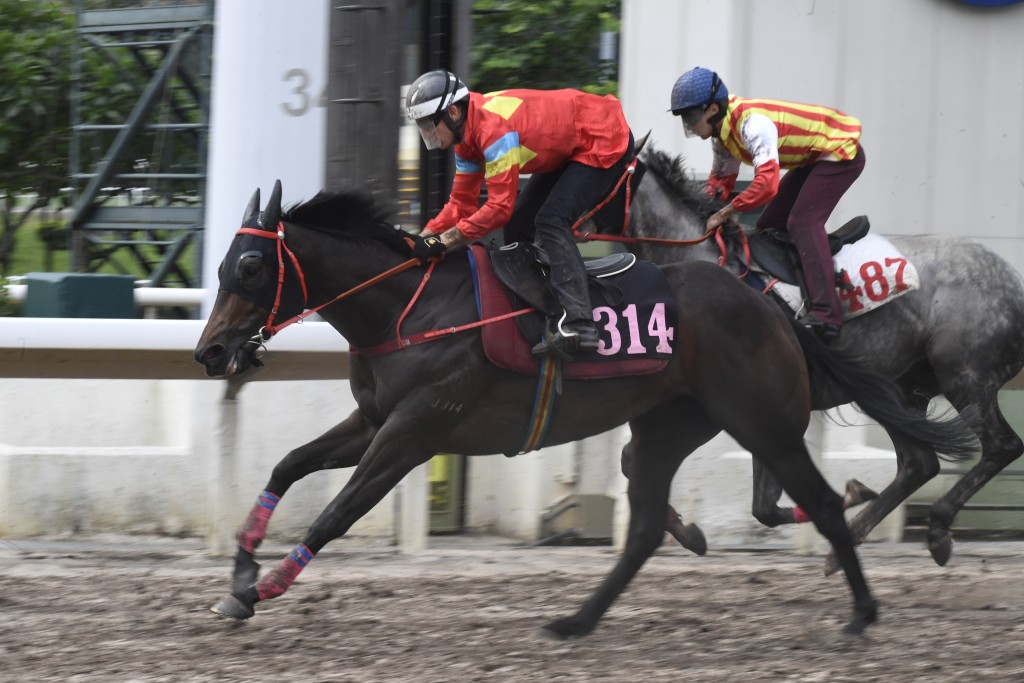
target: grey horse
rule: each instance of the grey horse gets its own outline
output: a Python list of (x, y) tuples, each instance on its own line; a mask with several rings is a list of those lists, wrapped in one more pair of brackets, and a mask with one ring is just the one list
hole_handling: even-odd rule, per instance
[[(981, 459), (930, 509), (927, 545), (936, 563), (945, 565), (952, 553), (952, 521), (965, 503), (999, 472), (1024, 452), (1024, 443), (1006, 421), (997, 401), (999, 389), (1024, 368), (1024, 287), (1020, 274), (996, 253), (970, 240), (953, 236), (919, 235), (889, 238), (918, 271), (921, 288), (846, 323), (835, 347), (859, 357), (877, 372), (898, 381), (910, 403), (923, 410), (934, 396), (944, 396), (971, 424), (981, 444)], [(682, 159), (648, 146), (641, 157), (647, 171), (634, 193), (626, 236), (633, 237), (698, 241), (705, 233), (705, 219), (722, 205), (704, 193), (702, 183), (688, 176)], [(937, 453), (890, 432), (897, 458), (897, 473), (892, 482), (851, 521), (851, 529), (858, 544), (886, 516), (940, 471)], [(714, 239), (690, 245), (677, 246), (642, 242), (627, 245), (640, 258), (661, 264), (697, 260), (719, 262), (720, 250)], [(770, 474), (755, 460), (753, 514), (768, 527), (795, 521), (791, 509), (777, 506), (782, 490)], [(814, 386), (813, 408), (826, 409), (849, 403), (849, 397), (834, 385), (820, 382)], [(592, 221), (598, 233), (617, 233), (623, 230), (622, 213), (603, 212)], [(831, 554), (826, 562), (826, 574), (839, 568)], [(727, 267), (738, 273), (741, 264), (730, 262)]]

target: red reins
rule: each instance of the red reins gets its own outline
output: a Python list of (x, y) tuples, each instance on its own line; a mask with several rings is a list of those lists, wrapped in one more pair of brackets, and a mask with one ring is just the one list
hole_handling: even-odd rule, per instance
[[(580, 226), (588, 221), (610, 202), (617, 194), (624, 181), (635, 173), (638, 158), (634, 158), (627, 167), (607, 197), (572, 225), (573, 238), (585, 241), (603, 241), (629, 244), (644, 243), (665, 246), (693, 246), (704, 242), (714, 236), (720, 252), (718, 266), (724, 266), (729, 256), (723, 235), (723, 226), (708, 230), (699, 238), (684, 240), (664, 238), (629, 236), (624, 235), (629, 227), (631, 202), (632, 198), (630, 182), (626, 182), (626, 190), (623, 226), (618, 235), (579, 231)], [(745, 233), (740, 229), (740, 237), (743, 247), (746, 265), (744, 272), (739, 277), (744, 277), (749, 268), (750, 258), (749, 244)]]
[[(364, 290), (386, 279), (420, 264), (420, 259), (412, 258), (373, 277), (345, 291), (326, 302), (298, 314), (278, 325), (273, 324), (279, 308), (284, 285), (285, 267), (283, 252), (288, 254), (296, 271), (302, 289), (304, 309), (308, 298), (305, 277), (298, 259), (285, 243), (284, 223), (280, 221), (277, 231), (244, 227), (239, 229), (236, 234), (248, 234), (277, 240), (278, 270), (278, 285), (274, 303), (266, 323), (257, 336), (265, 342), (282, 329), (305, 318), (334, 303)], [(406, 308), (402, 312), (396, 325), (396, 338), (363, 350), (350, 349), (351, 354), (372, 357), (444, 337), (456, 333), (532, 312), (535, 308), (527, 308), (498, 316), (454, 327), (426, 331), (406, 337), (401, 334), (402, 323), (420, 296), (431, 276), (437, 261), (432, 260), (421, 282)]]
[(303, 292), (303, 306), (305, 310), (308, 296), (304, 273), (297, 258), (285, 243), (284, 223), (280, 222), (276, 231), (254, 228), (240, 228), (236, 234), (248, 234), (276, 240), (279, 266), (278, 286), (273, 307), (268, 315), (267, 321), (260, 333), (264, 340), (268, 340), (280, 330), (307, 317), (332, 304), (366, 289), (390, 277), (420, 264), (418, 259), (410, 259), (368, 280), (345, 291), (328, 301), (298, 314), (278, 325), (273, 324), (279, 308), (284, 285), (285, 265), (282, 250), (288, 254), (296, 271)]

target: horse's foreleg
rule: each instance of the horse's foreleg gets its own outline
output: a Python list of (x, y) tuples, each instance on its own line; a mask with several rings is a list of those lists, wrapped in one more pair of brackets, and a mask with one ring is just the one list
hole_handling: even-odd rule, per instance
[(246, 619), (252, 616), (257, 602), (279, 596), (288, 590), (302, 570), (328, 542), (346, 533), (351, 526), (383, 498), (414, 467), (427, 461), (434, 452), (422, 444), (431, 441), (407, 425), (392, 428), (386, 432), (387, 424), (376, 435), (346, 485), (310, 527), (303, 541), (270, 572), (256, 583), (240, 591), (235, 591), (212, 608), (215, 613), (238, 619)]
[(877, 619), (877, 604), (870, 592), (859, 561), (857, 557), (852, 535), (844, 519), (842, 498), (831, 489), (823, 477), (813, 464), (803, 442), (799, 440), (793, 443), (789, 452), (764, 453), (763, 458), (793, 500), (807, 512), (818, 530), (831, 544), (834, 552), (845, 572), (854, 597), (854, 614), (844, 630), (848, 634), (859, 634)]
[(663, 404), (630, 423), (635, 443), (628, 467), (628, 498), (631, 512), (625, 548), (615, 567), (575, 615), (554, 621), (543, 628), (545, 634), (559, 638), (581, 636), (590, 633), (607, 610), (661, 543), (665, 529), (665, 515), (672, 479), (682, 460), (691, 452), (717, 434), (719, 430), (699, 405), (687, 399), (685, 411), (680, 411), (680, 403)]
[(255, 552), (265, 537), (271, 516), (281, 498), (293, 483), (313, 472), (325, 469), (351, 467), (357, 464), (371, 442), (376, 430), (357, 409), (342, 422), (312, 441), (292, 451), (275, 466), (270, 480), (244, 521), (237, 535), (238, 544), (232, 581), (232, 593), (240, 593), (256, 582), (260, 565), (255, 561)]

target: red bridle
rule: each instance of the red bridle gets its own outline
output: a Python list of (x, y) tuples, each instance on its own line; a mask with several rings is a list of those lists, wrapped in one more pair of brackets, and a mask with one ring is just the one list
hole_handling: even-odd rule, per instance
[[(278, 263), (278, 284), (274, 302), (265, 324), (259, 331), (257, 336), (263, 341), (267, 341), (280, 330), (309, 316), (334, 303), (359, 292), (383, 280), (420, 264), (419, 260), (414, 258), (404, 262), (340, 294), (326, 302), (307, 310), (308, 295), (305, 277), (298, 259), (285, 242), (285, 229), (283, 221), (278, 224), (277, 231), (255, 228), (241, 227), (236, 234), (248, 234), (276, 240)], [(285, 281), (285, 265), (284, 254), (288, 255), (295, 269), (302, 290), (304, 311), (279, 324), (274, 324), (279, 308)]]

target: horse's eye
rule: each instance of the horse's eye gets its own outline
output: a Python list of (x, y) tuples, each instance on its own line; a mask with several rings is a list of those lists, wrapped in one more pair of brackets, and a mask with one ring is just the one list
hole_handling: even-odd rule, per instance
[(236, 273), (240, 284), (247, 289), (255, 289), (261, 287), (266, 282), (266, 270), (264, 267), (262, 255), (258, 252), (245, 252), (239, 259)]

